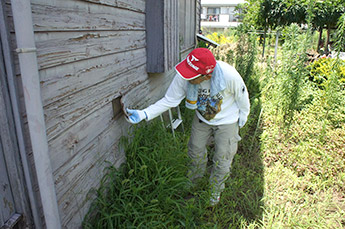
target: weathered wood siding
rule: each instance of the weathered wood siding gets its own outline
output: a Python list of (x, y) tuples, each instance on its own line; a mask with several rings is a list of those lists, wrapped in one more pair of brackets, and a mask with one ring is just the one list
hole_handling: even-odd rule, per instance
[[(147, 74), (146, 29), (145, 22), (146, 12), (144, 0), (31, 0), (34, 34), (36, 43), (42, 96), (51, 163), (52, 165), (61, 220), (63, 228), (78, 228), (94, 197), (92, 190), (98, 187), (104, 168), (110, 163), (118, 165), (124, 160), (124, 155), (118, 147), (118, 141), (121, 136), (127, 134), (130, 126), (121, 115), (114, 116), (112, 105), (113, 100), (124, 94), (131, 108), (142, 108), (162, 97), (175, 74), (173, 67), (179, 55), (183, 56), (195, 46), (195, 23), (194, 16), (189, 14), (194, 13), (197, 0), (188, 0), (189, 8), (188, 12), (183, 11), (188, 20), (183, 22), (184, 30), (187, 34), (176, 33), (176, 27), (181, 23), (180, 10), (177, 6), (177, 0), (170, 0), (165, 2), (173, 7), (165, 7), (164, 14), (172, 20), (174, 30), (167, 30), (164, 36), (173, 46), (166, 42), (164, 48), (175, 55), (165, 56), (164, 66), (166, 70), (171, 69), (163, 74)], [(182, 45), (177, 43), (182, 40), (189, 41)], [(178, 49), (181, 53), (171, 49)], [(12, 16), (9, 9), (8, 15)], [(13, 27), (9, 30), (14, 31)], [(19, 70), (17, 65), (17, 74)]]
[(92, 197), (90, 190), (97, 188), (107, 161), (113, 164), (119, 164), (124, 158), (117, 146), (119, 138), (127, 133), (129, 125), (121, 115), (114, 119), (112, 101), (123, 93), (127, 93), (132, 106), (144, 105), (139, 96), (131, 92), (140, 89), (140, 96), (148, 95), (151, 89), (147, 82), (149, 77), (146, 72), (145, 11), (145, 0), (119, 1), (85, 0), (81, 1), (65, 0), (32, 0), (33, 22), (40, 76), (42, 96), (44, 108), (50, 156), (55, 179), (56, 190), (62, 226), (66, 228), (78, 228), (89, 207)]
[[(15, 172), (16, 174), (17, 170), (14, 158), (17, 152), (16, 146), (11, 129), (11, 125), (12, 121), (8, 118), (11, 113), (8, 108), (10, 108), (9, 96), (7, 94), (7, 89), (5, 79), (5, 66), (4, 61), (2, 57), (3, 55), (1, 41), (0, 43), (0, 188), (0, 201), (1, 205), (0, 212), (0, 228), (4, 225), (16, 211), (15, 203), (13, 194), (11, 190), (10, 175), (17, 175), (15, 174), (9, 174)], [(14, 170), (8, 171), (7, 166)]]
[(195, 38), (196, 34), (199, 29), (199, 28), (196, 23), (196, 12), (197, 0), (179, 0), (179, 13), (180, 11), (179, 18), (179, 22), (180, 50), (183, 52), (189, 52), (195, 45)]
[(164, 36), (164, 40), (166, 41), (164, 45), (164, 50), (166, 50), (164, 54), (165, 58), (165, 72), (175, 67), (179, 60), (179, 50), (180, 52), (179, 43), (179, 37), (178, 28), (179, 24), (178, 13), (179, 8), (178, 5), (178, 0), (165, 0), (166, 4), (164, 11), (165, 14), (164, 23), (165, 24), (167, 29), (165, 31)]
[(33, 223), (29, 200), (28, 189), (23, 166), (26, 164), (21, 157), (22, 150), (19, 145), (21, 141), (17, 133), (20, 120), (16, 119), (20, 115), (18, 109), (17, 102), (15, 101), (16, 87), (14, 72), (13, 55), (13, 47), (11, 47), (11, 41), (10, 28), (13, 28), (11, 18), (7, 15), (10, 8), (7, 1), (0, 1), (0, 28), (1, 32), (0, 37), (0, 121), (0, 184), (1, 189), (0, 194), (0, 200), (1, 204), (0, 213), (0, 228), (8, 220), (18, 214), (22, 215), (16, 227), (21, 228), (31, 227)]

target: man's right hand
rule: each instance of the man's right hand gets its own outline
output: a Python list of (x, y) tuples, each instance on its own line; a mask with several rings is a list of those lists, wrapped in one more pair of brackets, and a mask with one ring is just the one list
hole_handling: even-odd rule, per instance
[(138, 123), (144, 119), (147, 119), (147, 115), (145, 111), (140, 110), (136, 110), (126, 109), (126, 110), (128, 114), (129, 115), (127, 120), (131, 123), (133, 124), (137, 124)]

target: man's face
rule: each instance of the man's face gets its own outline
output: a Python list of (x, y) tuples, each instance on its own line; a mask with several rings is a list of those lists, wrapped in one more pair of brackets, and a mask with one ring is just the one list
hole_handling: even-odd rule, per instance
[(189, 81), (191, 84), (199, 84), (204, 81), (207, 80), (211, 79), (212, 75), (212, 73), (211, 73), (207, 75), (202, 75), (194, 79)]

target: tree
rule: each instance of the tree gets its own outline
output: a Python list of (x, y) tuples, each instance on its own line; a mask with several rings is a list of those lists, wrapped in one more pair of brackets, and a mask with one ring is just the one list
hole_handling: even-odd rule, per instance
[(340, 17), (345, 11), (345, 0), (247, 0), (246, 11), (246, 15), (244, 22), (250, 23), (254, 25), (259, 29), (264, 29), (266, 35), (266, 33), (268, 28), (275, 29), (279, 27), (287, 26), (293, 23), (302, 24), (311, 23), (314, 28), (319, 30), (320, 34), (318, 50), (321, 42), (322, 31), (325, 27), (327, 30), (327, 38), (325, 48), (326, 53), (328, 53), (328, 45), (330, 42), (330, 36), (331, 30), (336, 28), (336, 24)]
[(321, 45), (322, 39), (322, 32), (325, 27), (327, 30), (327, 35), (326, 44), (324, 45), (325, 49), (325, 53), (328, 54), (329, 51), (328, 46), (330, 42), (330, 34), (332, 29), (336, 29), (337, 23), (342, 14), (345, 13), (345, 0), (320, 0), (315, 2), (315, 7), (313, 10), (314, 17), (312, 22), (314, 27), (318, 29), (320, 34), (319, 35), (319, 40), (317, 49), (319, 50)]
[(335, 47), (337, 52), (345, 51), (345, 13), (339, 18), (338, 25), (336, 33), (336, 42)]
[(268, 29), (275, 29), (278, 27), (286, 26), (295, 23), (301, 24), (306, 22), (306, 14), (305, 1), (297, 0), (257, 0), (259, 1), (252, 0), (248, 0), (248, 5), (246, 5), (247, 12), (247, 19), (243, 22), (248, 22), (254, 24), (258, 28), (264, 30), (263, 55), (264, 57), (266, 34)]

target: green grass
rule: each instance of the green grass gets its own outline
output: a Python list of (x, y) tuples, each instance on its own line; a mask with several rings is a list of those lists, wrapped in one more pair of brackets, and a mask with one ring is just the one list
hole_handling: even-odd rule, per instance
[[(222, 195), (220, 203), (215, 207), (209, 207), (209, 197), (208, 174), (193, 187), (189, 186), (186, 176), (189, 160), (187, 156), (187, 143), (189, 139), (190, 127), (193, 111), (186, 110), (181, 104), (186, 133), (177, 132), (174, 139), (168, 129), (164, 129), (158, 120), (133, 127), (132, 133), (128, 139), (123, 139), (121, 144), (126, 153), (127, 161), (119, 170), (110, 166), (97, 191), (97, 197), (83, 223), (84, 228), (302, 228), (345, 228), (345, 88), (339, 89), (339, 85), (330, 81), (329, 87), (323, 90), (306, 80), (304, 64), (298, 63), (298, 67), (289, 72), (284, 70), (290, 58), (284, 58), (273, 68), (269, 68), (269, 63), (256, 62), (251, 75), (246, 80), (251, 102), (251, 111), (247, 124), (240, 131), (242, 139), (239, 145), (239, 149), (234, 159), (230, 176), (226, 183), (226, 188)], [(294, 106), (288, 106), (289, 116), (288, 127), (282, 120), (279, 110), (284, 99), (280, 91), (276, 81), (285, 76), (286, 71), (294, 80), (298, 75), (303, 79), (296, 81), (300, 91), (294, 100), (287, 99)], [(213, 151), (212, 143), (208, 148), (211, 155)], [(254, 61), (252, 57), (243, 59)], [(250, 63), (244, 66), (253, 67)]]
[[(112, 167), (107, 168), (107, 174), (101, 182), (101, 186), (97, 193), (97, 197), (84, 221), (84, 228), (222, 228), (231, 226), (235, 228), (251, 224), (258, 224), (262, 211), (263, 177), (257, 175), (262, 173), (262, 167), (259, 155), (252, 156), (244, 152), (237, 155), (234, 163), (232, 175), (227, 184), (229, 188), (223, 193), (221, 203), (213, 209), (209, 207), (209, 190), (207, 175), (194, 187), (190, 188), (186, 176), (188, 166), (187, 149), (188, 133), (184, 134), (180, 132), (175, 133), (177, 138), (173, 138), (169, 130), (163, 129), (161, 123), (157, 120), (134, 128), (131, 142), (124, 138), (122, 143), (125, 149), (128, 161), (119, 169)], [(183, 109), (187, 120), (192, 118), (193, 112)], [(190, 130), (190, 126), (186, 125), (186, 129)], [(208, 148), (212, 150), (212, 145)]]
[(323, 112), (319, 105), (313, 104), (300, 112), (296, 112), (288, 133), (272, 122), (272, 114), (265, 114), (264, 121), (264, 130), (261, 136), (261, 140), (262, 144), (261, 151), (265, 167), (264, 171), (265, 185), (263, 225), (265, 228), (290, 227), (313, 228), (341, 228), (345, 226), (345, 185), (344, 173), (345, 169), (345, 123), (335, 127), (329, 124), (325, 124), (325, 120), (319, 117)]

